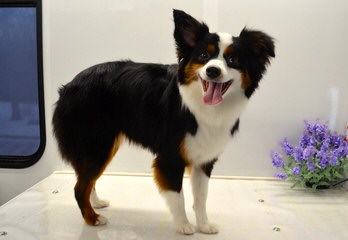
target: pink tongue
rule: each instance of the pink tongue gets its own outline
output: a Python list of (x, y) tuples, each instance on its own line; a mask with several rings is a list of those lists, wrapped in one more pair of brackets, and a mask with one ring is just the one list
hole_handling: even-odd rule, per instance
[(223, 98), (222, 97), (222, 86), (223, 84), (210, 81), (209, 84), (208, 88), (203, 97), (203, 100), (204, 104), (209, 105), (214, 105), (219, 103), (222, 102)]

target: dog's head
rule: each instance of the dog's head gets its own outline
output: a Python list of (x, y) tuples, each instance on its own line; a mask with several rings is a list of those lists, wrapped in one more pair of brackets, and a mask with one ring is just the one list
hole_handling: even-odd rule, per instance
[(173, 10), (175, 26), (174, 36), (177, 48), (177, 55), (179, 60), (178, 79), (180, 86), (184, 88), (189, 92), (196, 95), (200, 93), (203, 104), (208, 105), (214, 105), (222, 103), (226, 97), (227, 98), (235, 92), (243, 92), (244, 96), (249, 98), (258, 86), (259, 82), (264, 74), (271, 57), (275, 57), (273, 39), (266, 34), (260, 31), (250, 30), (245, 27), (237, 38), (227, 33), (210, 33), (207, 25), (198, 21), (184, 12), (179, 10)]

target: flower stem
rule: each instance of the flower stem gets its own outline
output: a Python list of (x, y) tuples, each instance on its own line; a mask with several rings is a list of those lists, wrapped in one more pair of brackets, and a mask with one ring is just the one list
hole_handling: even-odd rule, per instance
[(344, 179), (332, 185), (335, 186), (336, 186), (345, 182), (348, 181), (348, 178)]

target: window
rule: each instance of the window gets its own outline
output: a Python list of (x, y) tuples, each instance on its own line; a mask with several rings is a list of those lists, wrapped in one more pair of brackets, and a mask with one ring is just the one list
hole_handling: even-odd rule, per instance
[(42, 44), (42, 23), (41, 0), (4, 1), (0, 0), (0, 167), (11, 168), (22, 168), (30, 166), (38, 161), (44, 151), (45, 145), (45, 130), (43, 92)]

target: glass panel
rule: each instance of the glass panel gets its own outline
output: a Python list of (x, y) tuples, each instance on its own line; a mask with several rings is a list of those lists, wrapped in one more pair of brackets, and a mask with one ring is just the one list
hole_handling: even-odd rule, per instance
[(0, 156), (29, 156), (34, 154), (38, 151), (40, 144), (39, 90), (37, 46), (36, 11), (36, 7), (4, 7), (0, 9)]

